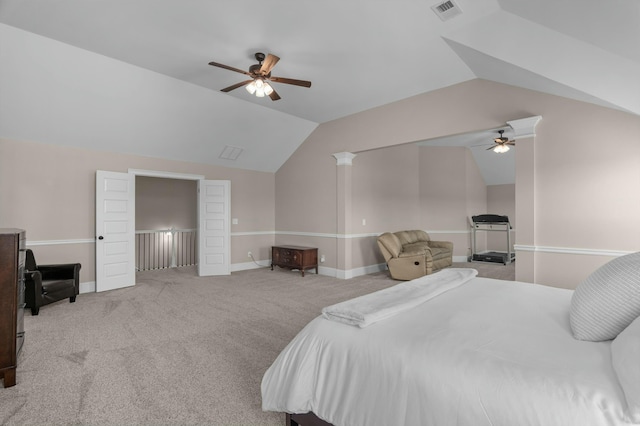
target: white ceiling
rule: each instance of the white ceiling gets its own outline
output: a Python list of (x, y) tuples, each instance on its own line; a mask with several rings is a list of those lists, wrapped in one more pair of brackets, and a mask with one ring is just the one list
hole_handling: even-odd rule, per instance
[[(640, 115), (640, 2), (636, 0), (455, 0), (464, 13), (444, 22), (430, 8), (441, 1), (426, 0), (320, 1), (197, 0), (0, 0), (0, 22), (5, 24), (217, 92), (210, 97), (220, 110), (239, 101), (253, 103), (250, 113), (256, 116), (270, 108), (300, 120), (317, 124), (478, 77), (603, 105)], [(311, 89), (274, 83), (282, 99), (278, 101), (251, 96), (241, 88), (224, 95), (218, 90), (245, 79), (245, 75), (207, 65), (211, 60), (245, 70), (255, 62), (253, 56), (256, 51), (276, 54), (281, 58), (272, 75), (313, 81)], [(216, 129), (231, 136), (244, 150), (236, 166), (257, 169), (261, 167), (242, 163), (243, 156), (257, 144), (279, 144), (267, 135), (257, 141), (253, 133), (243, 136), (244, 129), (234, 119), (232, 127)], [(269, 153), (277, 158), (264, 169), (275, 171), (293, 151)], [(308, 133), (302, 132), (294, 144), (300, 145)]]

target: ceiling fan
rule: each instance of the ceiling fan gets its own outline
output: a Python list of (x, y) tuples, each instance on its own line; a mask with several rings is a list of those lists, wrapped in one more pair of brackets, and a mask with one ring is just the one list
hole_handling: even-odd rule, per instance
[(266, 55), (258, 51), (254, 56), (258, 63), (250, 66), (249, 71), (245, 71), (226, 65), (214, 62), (208, 63), (210, 65), (241, 73), (252, 78), (233, 85), (220, 90), (223, 92), (229, 92), (233, 90), (246, 85), (246, 88), (249, 93), (254, 94), (258, 97), (268, 96), (274, 101), (282, 99), (268, 82), (272, 82), (288, 84), (305, 87), (311, 87), (310, 81), (271, 76), (271, 71), (280, 59), (279, 57), (271, 54)]
[(515, 146), (515, 140), (510, 140), (503, 136), (504, 130), (499, 130), (500, 137), (494, 138), (494, 145), (486, 149), (488, 150), (492, 150), (497, 153), (504, 153), (510, 150), (509, 145)]

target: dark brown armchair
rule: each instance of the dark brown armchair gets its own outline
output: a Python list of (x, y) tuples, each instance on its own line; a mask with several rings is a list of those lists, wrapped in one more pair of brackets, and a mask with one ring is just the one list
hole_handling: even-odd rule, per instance
[(80, 263), (48, 265), (37, 265), (32, 250), (26, 249), (25, 272), (25, 291), (26, 307), (31, 309), (32, 315), (38, 315), (40, 307), (64, 299), (69, 298), (70, 303), (75, 302), (76, 297), (79, 293), (79, 271), (81, 267)]

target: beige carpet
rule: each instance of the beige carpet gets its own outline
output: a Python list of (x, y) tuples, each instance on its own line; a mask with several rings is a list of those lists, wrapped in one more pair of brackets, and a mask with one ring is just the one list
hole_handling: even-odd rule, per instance
[[(19, 359), (16, 387), (0, 389), (0, 425), (283, 425), (283, 414), (263, 412), (261, 408), (260, 383), (264, 372), (283, 348), (307, 322), (317, 316), (323, 306), (396, 284), (384, 272), (343, 281), (310, 273), (303, 278), (296, 272), (264, 269), (237, 272), (225, 277), (196, 277), (194, 267), (138, 273), (135, 287), (103, 293), (81, 294), (74, 305), (64, 301), (41, 308), (39, 317), (25, 313), (26, 342)], [(455, 264), (478, 268), (481, 276), (502, 273), (514, 265)]]
[(453, 267), (469, 267), (478, 270), (478, 276), (483, 277), (495, 278), (497, 279), (513, 281), (515, 280), (515, 267), (516, 263), (512, 261), (509, 265), (504, 265), (500, 263), (482, 262), (473, 262), (471, 263), (465, 262), (455, 263), (454, 262)]

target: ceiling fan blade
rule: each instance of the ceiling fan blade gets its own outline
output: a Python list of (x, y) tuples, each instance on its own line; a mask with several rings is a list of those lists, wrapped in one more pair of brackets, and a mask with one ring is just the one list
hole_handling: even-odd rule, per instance
[(251, 75), (249, 72), (236, 68), (222, 64), (214, 62), (210, 62), (209, 65), (214, 66), (233, 71), (241, 73), (247, 75)]
[(504, 144), (509, 145), (515, 146), (515, 141), (511, 140), (513, 141), (510, 141)]
[(309, 81), (293, 79), (281, 77), (270, 77), (270, 80), (274, 82), (280, 83), (289, 84), (305, 87), (311, 87), (311, 82)]
[(260, 69), (260, 73), (261, 75), (265, 75), (269, 74), (272, 69), (277, 63), (280, 59), (280, 58), (274, 55), (270, 54), (268, 54), (262, 65)]
[(229, 92), (233, 90), (243, 86), (252, 82), (254, 80), (247, 80), (242, 82), (241, 82), (225, 88), (220, 90), (223, 92)]
[(497, 144), (496, 146), (492, 146), (486, 149), (487, 150), (492, 150), (498, 146)]
[(282, 99), (274, 89), (269, 95), (272, 101), (276, 101), (280, 99)]

